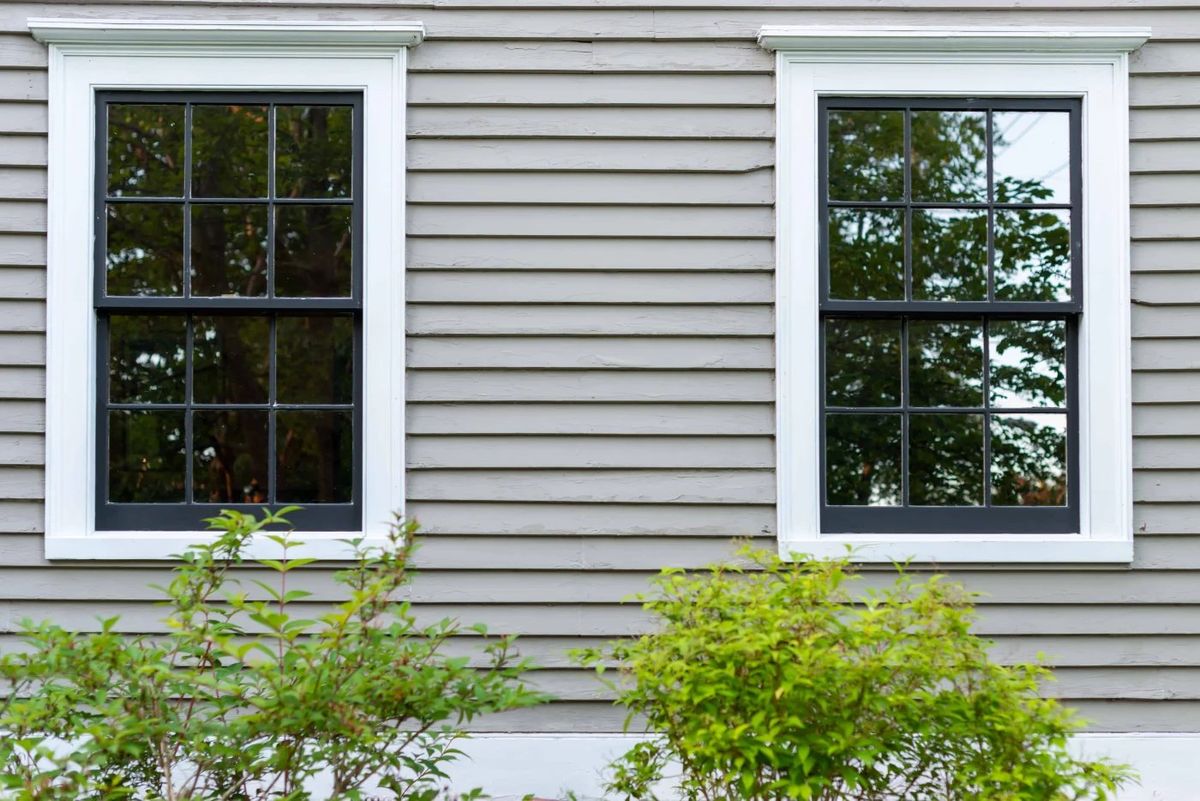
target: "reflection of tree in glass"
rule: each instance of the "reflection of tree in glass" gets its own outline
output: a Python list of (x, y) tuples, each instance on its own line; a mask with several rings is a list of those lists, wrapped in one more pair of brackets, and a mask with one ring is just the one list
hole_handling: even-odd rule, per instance
[(893, 506), (901, 504), (901, 416), (896, 414), (831, 414), (826, 416), (826, 465), (827, 503), (835, 505), (857, 505)]
[(345, 197), (350, 196), (352, 145), (352, 109), (348, 107), (306, 106), (280, 106), (276, 108), (277, 122), (276, 193), (279, 197), (300, 198)]
[(976, 407), (982, 405), (983, 365), (982, 321), (956, 321), (912, 320), (909, 325), (909, 371), (910, 405), (921, 407), (944, 406)]
[(974, 111), (913, 111), (911, 121), (912, 196), (914, 200), (937, 202), (982, 202), (986, 200), (986, 113)]
[(992, 501), (993, 505), (1061, 506), (1066, 504), (1067, 485), (1066, 470), (1067, 453), (1066, 420), (1064, 415), (998, 415), (993, 418), (991, 433), (992, 473)]
[(872, 300), (904, 300), (904, 227), (902, 211), (886, 209), (872, 210), (835, 208), (829, 210), (828, 233), (829, 283), (831, 297), (841, 299)]
[(109, 411), (109, 456), (108, 497), (111, 502), (178, 502), (184, 500), (184, 437), (183, 412), (162, 412), (130, 411)]
[(983, 501), (983, 419), (981, 415), (961, 414), (915, 414), (910, 416), (909, 479), (909, 500), (912, 505), (980, 505)]
[(109, 196), (136, 195), (162, 197), (181, 197), (183, 187), (184, 105), (130, 104), (109, 104), (107, 137), (108, 191)]

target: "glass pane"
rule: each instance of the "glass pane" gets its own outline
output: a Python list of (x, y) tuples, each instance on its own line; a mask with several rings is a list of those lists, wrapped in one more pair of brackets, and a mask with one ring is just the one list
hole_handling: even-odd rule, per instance
[(276, 196), (292, 198), (349, 197), (351, 193), (352, 159), (352, 109), (348, 107), (314, 106), (277, 106), (276, 111)]
[(109, 401), (115, 403), (181, 403), (185, 401), (186, 321), (184, 316), (115, 315), (109, 318)]
[(987, 300), (987, 212), (982, 210), (914, 209), (912, 213), (913, 237), (912, 253), (913, 265), (913, 297), (917, 300)]
[(1002, 506), (1065, 506), (1067, 502), (1067, 420), (1066, 414), (1030, 414), (1026, 415), (994, 415), (991, 420), (992, 504)]
[(899, 210), (831, 209), (829, 213), (829, 274), (830, 296), (837, 299), (904, 300), (904, 235), (903, 212)]
[(975, 506), (983, 503), (983, 416), (974, 414), (914, 414), (909, 417), (909, 454), (910, 504), (916, 506)]
[(106, 293), (111, 296), (177, 296), (183, 293), (183, 206), (170, 204), (107, 204), (106, 267)]
[(983, 405), (983, 329), (981, 321), (944, 321), (914, 320), (909, 323), (909, 365), (910, 405), (920, 407), (947, 406), (978, 407)]
[(345, 316), (313, 316), (309, 317), (280, 317), (277, 322), (276, 341), (277, 400), (281, 403), (352, 403), (354, 383), (354, 323), (352, 318)]
[(269, 395), (269, 357), (270, 353), (269, 322), (268, 318), (234, 315), (193, 318), (194, 351), (193, 356), (193, 382), (194, 400), (198, 403), (266, 403)]
[(904, 112), (899, 110), (834, 110), (828, 112), (828, 154), (829, 198), (833, 200), (854, 201), (869, 201), (902, 200), (904, 190)]
[(268, 115), (266, 106), (214, 105), (195, 105), (192, 110), (192, 193), (198, 197), (266, 197), (268, 189)]
[(1070, 203), (1070, 148), (1069, 113), (1064, 111), (1032, 112), (998, 112), (993, 113), (993, 174), (995, 198), (999, 202), (1039, 202)]
[(184, 413), (180, 411), (121, 411), (108, 412), (108, 500), (119, 503), (183, 502), (185, 498), (185, 456)]
[(351, 412), (311, 411), (277, 412), (276, 424), (278, 501), (282, 503), (351, 502), (353, 488), (353, 426)]
[(183, 197), (184, 137), (184, 106), (155, 104), (108, 104), (108, 124), (106, 149), (108, 165), (107, 189), (109, 196), (128, 196)]
[(297, 206), (281, 206), (276, 208), (275, 289), (277, 295), (292, 297), (348, 297), (352, 291), (352, 256), (351, 211), (350, 206), (301, 205)]
[(899, 406), (901, 393), (900, 322), (895, 320), (868, 320), (828, 319), (825, 323), (826, 403), (831, 406), (855, 407), (864, 406)]
[(267, 412), (239, 410), (208, 410), (193, 412), (193, 500), (198, 503), (267, 503), (268, 474), (267, 467), (268, 440)]
[(826, 498), (829, 505), (896, 506), (901, 504), (901, 419), (899, 415), (828, 414), (826, 418)]
[(268, 246), (267, 220), (269, 208), (265, 205), (194, 205), (192, 210), (191, 260), (192, 296), (261, 296), (266, 294)]
[(1071, 267), (1070, 219), (1067, 210), (999, 210), (995, 212), (994, 244), (995, 248), (994, 273), (995, 296), (999, 300), (1030, 301), (1070, 301)]
[(987, 198), (986, 151), (986, 113), (978, 111), (913, 111), (912, 116), (911, 143), (912, 151), (912, 198), (917, 201), (985, 202)]
[(1010, 408), (1033, 407), (1063, 407), (1066, 403), (1066, 325), (1064, 320), (1010, 320), (991, 322), (989, 330), (990, 389), (991, 403), (996, 406)]

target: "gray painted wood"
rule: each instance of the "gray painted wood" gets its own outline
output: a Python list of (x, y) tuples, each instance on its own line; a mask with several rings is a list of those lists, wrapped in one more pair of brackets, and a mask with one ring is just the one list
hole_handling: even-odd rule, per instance
[[(962, 0), (889, 1), (851, 8), (832, 0), (549, 0), (534, 5), (501, 0), (442, 0), (438, 3), (365, 0), (290, 0), (268, 4), (141, 0), (134, 3), (4, 3), (0, 8), (0, 646), (18, 619), (47, 617), (87, 629), (100, 614), (120, 613), (123, 631), (162, 631), (161, 615), (145, 585), (165, 578), (161, 564), (50, 565), (41, 554), (44, 369), (46, 56), (24, 32), (28, 16), (260, 18), (422, 19), (430, 39), (412, 53), (408, 194), (409, 510), (428, 531), (415, 598), (422, 621), (450, 615), (528, 637), (529, 652), (554, 669), (542, 679), (573, 701), (480, 722), (484, 730), (617, 731), (623, 718), (563, 656), (565, 647), (646, 632), (652, 621), (626, 598), (663, 565), (697, 566), (729, 554), (731, 537), (750, 536), (769, 547), (774, 529), (773, 433), (774, 59), (752, 41), (761, 24), (1152, 25), (1161, 38), (1133, 57), (1132, 103), (1135, 488), (1136, 559), (1130, 570), (978, 567), (960, 574), (984, 593), (977, 630), (998, 639), (997, 657), (1010, 662), (1046, 651), (1062, 667), (1056, 689), (1104, 731), (1195, 731), (1200, 717), (1200, 224), (1200, 8), (1191, 0), (982, 0), (961, 11)], [(334, 596), (329, 570), (306, 570), (302, 579), (327, 600)]]

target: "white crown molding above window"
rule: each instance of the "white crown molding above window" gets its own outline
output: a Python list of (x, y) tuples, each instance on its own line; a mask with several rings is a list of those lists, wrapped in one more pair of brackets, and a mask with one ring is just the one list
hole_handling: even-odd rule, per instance
[[(1133, 558), (1128, 93), (1128, 55), (1149, 37), (1149, 28), (1048, 28), (838, 27), (770, 26), (759, 31), (761, 46), (776, 51), (777, 82), (776, 393), (778, 547), (781, 555), (843, 556), (854, 547), (856, 560), (868, 562), (906, 561), (950, 563), (1127, 563)], [(818, 102), (821, 97), (1074, 97), (1082, 99), (1083, 310), (1079, 337), (1080, 531), (1051, 536), (1019, 531), (1002, 534), (842, 534), (821, 531), (820, 368), (818, 126)]]
[(758, 35), (758, 43), (766, 49), (817, 52), (865, 51), (875, 52), (918, 52), (967, 50), (975, 52), (1033, 51), (1050, 52), (1129, 52), (1141, 46), (1150, 37), (1151, 31), (1148, 27), (1031, 28), (1027, 27), (974, 27), (970, 28), (897, 26), (879, 27), (763, 26)]
[(181, 20), (115, 20), (30, 18), (28, 26), (34, 38), (42, 43), (61, 45), (129, 44), (152, 45), (295, 45), (403, 47), (415, 46), (423, 40), (425, 31), (421, 22), (393, 22), (363, 23), (352, 21), (266, 21), (244, 20), (209, 21)]
[[(29, 29), (49, 47), (45, 551), (50, 559), (166, 559), (214, 535), (205, 532), (97, 531), (95, 525), (96, 471), (95, 467), (96, 317), (92, 296), (96, 91), (320, 91), (361, 92), (364, 98), (363, 179), (363, 303), (362, 426), (362, 527), (355, 531), (304, 532), (299, 555), (328, 559), (351, 558), (353, 553), (345, 538), (361, 538), (369, 545), (384, 541), (393, 513), (402, 512), (405, 498), (405, 319), (404, 242), (406, 69), (408, 48), (421, 40), (424, 28), (418, 23), (120, 21), (31, 19)], [(278, 548), (264, 539), (253, 546), (248, 556), (278, 555)]]

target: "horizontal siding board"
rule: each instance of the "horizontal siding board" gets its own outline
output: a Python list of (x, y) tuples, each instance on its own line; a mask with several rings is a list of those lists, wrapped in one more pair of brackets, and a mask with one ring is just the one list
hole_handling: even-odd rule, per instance
[(408, 144), (407, 161), (409, 170), (482, 170), (499, 171), (522, 170), (588, 171), (682, 171), (724, 173), (743, 172), (770, 167), (774, 164), (773, 146), (771, 142), (747, 140), (702, 141), (612, 140), (574, 140), (414, 139)]
[[(40, 367), (20, 367), (0, 366), (0, 400), (9, 399), (44, 399), (45, 387), (45, 369)], [(0, 494), (0, 498), (6, 497)]]
[[(689, 274), (654, 272), (540, 272), (534, 280), (519, 271), (508, 272), (498, 271), (424, 271), (410, 270), (406, 278), (408, 299), (415, 302), (454, 303), (540, 303), (573, 304), (585, 303), (732, 304), (742, 303), (767, 304), (775, 302), (772, 275), (761, 273), (694, 272)], [(4, 272), (0, 271), (0, 298), (6, 285)], [(1200, 272), (1195, 285), (1200, 293)]]
[[(483, 401), (506, 402), (518, 401), (685, 402), (774, 402), (773, 376), (767, 371), (598, 371), (576, 370), (539, 371), (501, 370), (440, 370), (436, 371), (410, 371), (408, 378), (408, 398), (412, 401)], [(0, 389), (3, 385), (5, 371), (0, 370)]]
[(436, 172), (411, 172), (408, 178), (407, 191), (410, 204), (451, 204), (455, 203), (592, 205), (609, 204), (640, 206), (663, 204), (700, 206), (715, 205), (726, 207), (735, 204), (769, 206), (774, 198), (774, 169), (759, 169), (746, 172), (696, 172), (690, 173), (542, 171), (531, 170), (507, 172), (501, 181), (493, 173), (450, 170)]
[(8, 466), (43, 466), (45, 461), (44, 440), (43, 435), (30, 433), (20, 434), (12, 434), (0, 433), (0, 464)]
[(464, 42), (431, 40), (413, 49), (409, 64), (411, 72), (534, 72), (557, 73), (627, 72), (706, 73), (771, 73), (775, 67), (772, 55), (752, 42), (724, 42), (720, 43), (678, 42), (674, 43), (610, 41), (546, 42), (514, 41), (492, 42)]
[[(547, 403), (417, 403), (409, 405), (407, 412), (408, 432), (412, 434), (555, 434), (626, 435), (649, 434), (678, 435), (769, 435), (774, 433), (774, 406), (769, 403), (746, 404), (658, 403), (645, 404), (590, 403), (584, 408), (571, 404)], [(1200, 407), (1196, 415), (1200, 421)]]
[(1161, 337), (1174, 338), (1200, 335), (1200, 307), (1187, 305), (1175, 306), (1157, 306), (1141, 304), (1135, 304), (1132, 313), (1131, 328), (1134, 337)]
[(1131, 287), (1131, 295), (1135, 304), (1166, 305), (1178, 304), (1189, 305), (1200, 305), (1200, 269), (1189, 272), (1152, 273), (1132, 276)]
[(44, 432), (45, 422), (44, 405), (43, 401), (0, 400), (0, 433), (39, 433)]
[[(621, 270), (771, 270), (774, 263), (774, 243), (767, 240), (669, 239), (517, 238), (506, 239), (488, 238), (465, 239), (447, 238), (412, 238), (407, 242), (408, 266), (416, 268), (472, 269)], [(0, 256), (4, 253), (4, 239), (0, 236)], [(44, 264), (44, 246), (41, 261), (24, 263)]]
[(1172, 437), (1136, 437), (1133, 446), (1134, 467), (1144, 469), (1163, 469), (1200, 468), (1200, 437), (1170, 436)]
[(1152, 503), (1173, 502), (1189, 503), (1195, 500), (1197, 482), (1200, 482), (1200, 471), (1178, 470), (1161, 470), (1157, 471), (1135, 471), (1133, 484), (1134, 500)]
[(0, 38), (0, 64), (7, 69), (22, 67), (46, 68), (48, 62), (47, 49), (27, 34), (2, 34)]
[(664, 471), (642, 470), (564, 470), (480, 471), (430, 470), (415, 472), (409, 476), (408, 497), (415, 500), (510, 501), (610, 503), (725, 503), (742, 505), (774, 502), (774, 471), (764, 470), (678, 470)]
[(775, 513), (772, 506), (759, 504), (662, 504), (522, 503), (505, 499), (499, 502), (457, 501), (412, 501), (407, 508), (407, 513), (421, 523), (423, 532), (435, 536), (441, 534), (517, 536), (618, 536), (626, 538), (681, 536), (708, 536), (723, 538), (772, 535), (775, 527)]
[[(40, 544), (42, 540), (40, 534), (44, 529), (44, 515), (42, 502), (36, 500), (0, 500), (0, 550), (5, 538), (25, 534), (36, 534), (35, 540)], [(3, 613), (0, 611), (0, 624), (3, 624)]]
[(1152, 504), (1134, 504), (1134, 530), (1139, 533), (1162, 534), (1200, 534), (1200, 502), (1182, 503)]
[(24, 333), (45, 331), (45, 305), (42, 301), (30, 300), (0, 300), (0, 332), (11, 332)]
[[(773, 342), (770, 338), (632, 337), (444, 337), (409, 337), (408, 342), (408, 367), (413, 368), (524, 368), (667, 369), (771, 369), (774, 364)], [(40, 363), (40, 350), (26, 348), (18, 356)], [(5, 340), (0, 337), (0, 363), (4, 363)]]
[[(44, 266), (46, 262), (46, 238), (44, 234), (13, 233), (0, 232), (0, 267), (15, 266)], [(6, 176), (0, 170), (0, 181)]]
[(1197, 227), (1200, 222), (1200, 208), (1185, 207), (1181, 208), (1134, 208), (1131, 215), (1131, 233), (1136, 239), (1186, 239), (1200, 236)]
[(1130, 73), (1141, 75), (1149, 73), (1191, 73), (1200, 72), (1200, 54), (1195, 46), (1189, 43), (1152, 41), (1130, 54)]
[[(1130, 180), (1131, 202), (1135, 208), (1150, 206), (1185, 207), (1198, 203), (1194, 190), (1195, 176), (1186, 173), (1178, 174), (1152, 174), (1132, 175)], [(1200, 108), (1196, 113), (1200, 117)]]
[(1191, 240), (1179, 241), (1134, 241), (1131, 245), (1132, 270), (1150, 272), (1190, 270), (1200, 269), (1200, 242)]
[(0, 498), (7, 500), (41, 500), (44, 496), (44, 478), (42, 470), (30, 467), (0, 466)]
[(0, 267), (0, 299), (44, 299), (46, 292), (46, 274), (44, 268), (36, 267)]
[(414, 304), (409, 307), (406, 322), (408, 332), (412, 334), (441, 335), (469, 334), (484, 335), (524, 334), (533, 335), (583, 335), (630, 336), (647, 335), (770, 336), (775, 331), (771, 306), (739, 305), (726, 306), (582, 305), (571, 306), (490, 304), (484, 305)]
[[(415, 106), (408, 112), (407, 131), (410, 137), (578, 138), (583, 137), (613, 138), (714, 139), (768, 139), (774, 136), (774, 113), (770, 107), (725, 107), (721, 108), (686, 106), (659, 107), (649, 106), (606, 107), (474, 106)], [(430, 42), (413, 52), (421, 53)], [(25, 124), (36, 126), (36, 118)]]
[[(591, 468), (747, 468), (772, 469), (774, 465), (774, 439), (763, 437), (562, 436), (543, 436), (531, 439), (523, 436), (409, 436), (406, 453), (409, 469), (464, 468), (563, 468), (568, 469)], [(8, 453), (30, 459), (41, 459), (40, 447), (35, 450), (26, 436), (8, 444), (0, 435), (0, 463)], [(1167, 458), (1171, 452), (1159, 454), (1160, 461)]]
[(44, 103), (47, 99), (47, 72), (43, 69), (8, 69), (0, 71), (0, 100), (27, 102), (36, 101)]
[(1200, 391), (1200, 373), (1181, 371), (1166, 371), (1152, 372), (1146, 371), (1137, 373), (1133, 376), (1133, 399), (1135, 403), (1176, 403), (1196, 400)]
[(437, 105), (460, 106), (480, 105), (653, 106), (765, 106), (774, 104), (774, 81), (771, 75), (601, 74), (574, 75), (570, 74), (446, 73), (417, 73), (409, 76), (409, 105)]
[[(45, 167), (47, 159), (47, 138), (41, 135), (5, 133), (0, 135), (0, 165), (5, 166), (28, 167)], [(5, 74), (0, 70), (0, 77)]]
[(0, 133), (35, 134), (45, 134), (48, 129), (48, 114), (46, 105), (34, 103), (0, 102)]
[[(774, 235), (773, 210), (767, 207), (675, 207), (658, 205), (650, 208), (601, 206), (533, 206), (511, 204), (507, 205), (421, 205), (409, 207), (407, 235), (412, 236), (582, 236), (595, 237), (614, 236), (695, 237), (770, 237)], [(4, 209), (0, 204), (0, 226), (5, 222)]]
[(1174, 404), (1158, 404), (1146, 406), (1134, 406), (1133, 417), (1135, 435), (1162, 436), (1187, 436), (1200, 435), (1200, 403), (1185, 402)]
[(0, 201), (0, 231), (21, 233), (40, 232), (45, 232), (47, 223), (46, 214), (46, 204), (42, 201)]
[(1133, 366), (1135, 370), (1191, 370), (1200, 369), (1200, 339), (1194, 338), (1164, 339), (1135, 340), (1133, 344)]
[(0, 335), (0, 365), (33, 366), (43, 365), (45, 360), (45, 336), (40, 334), (9, 334)]
[(1146, 76), (1132, 75), (1130, 81), (1130, 104), (1131, 108), (1189, 106), (1200, 106), (1200, 76)]

